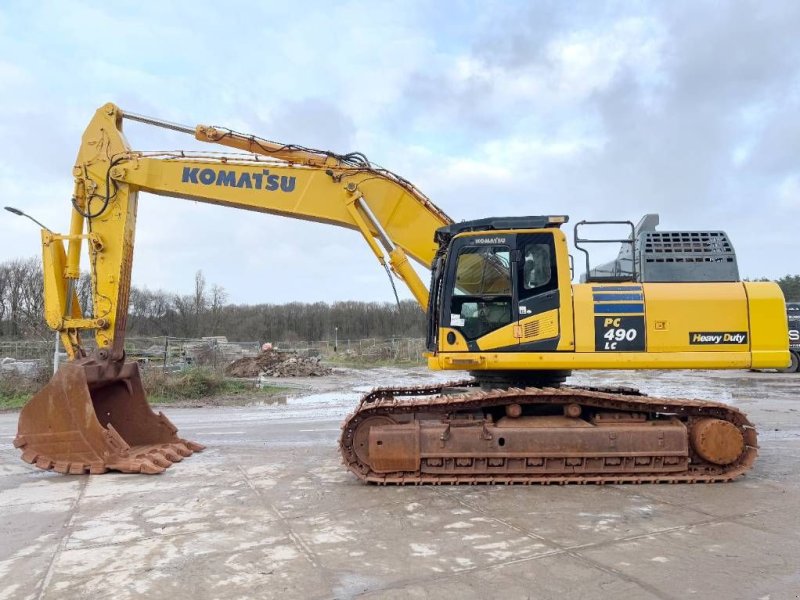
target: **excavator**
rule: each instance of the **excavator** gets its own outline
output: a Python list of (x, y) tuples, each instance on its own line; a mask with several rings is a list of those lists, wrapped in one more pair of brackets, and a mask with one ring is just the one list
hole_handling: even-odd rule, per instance
[[(587, 256), (583, 282), (572, 284), (574, 267), (563, 228), (569, 219), (563, 215), (496, 217), (454, 222), (409, 181), (371, 162), (361, 153), (343, 154), (275, 142), (220, 127), (190, 127), (123, 111), (112, 103), (98, 109), (84, 132), (76, 163), (69, 234), (41, 230), (46, 322), (57, 332), (70, 358), (21, 411), (15, 444), (28, 464), (66, 474), (158, 473), (204, 447), (179, 436), (175, 425), (148, 405), (136, 362), (126, 361), (124, 346), (139, 191), (344, 227), (359, 232), (386, 271), (404, 283), (427, 315), (427, 365), (434, 370), (467, 371), (471, 377), (447, 384), (376, 389), (365, 395), (343, 424), (339, 444), (344, 465), (362, 481), (378, 484), (514, 484), (723, 482), (737, 478), (751, 468), (757, 455), (757, 430), (738, 408), (711, 401), (651, 397), (627, 387), (584, 387), (565, 384), (570, 372), (582, 369), (742, 369), (787, 367), (790, 359), (784, 298), (776, 283), (741, 281), (731, 240), (721, 231), (656, 231), (657, 218), (651, 214), (622, 238), (618, 259), (591, 269), (588, 246), (600, 241), (583, 233), (598, 222), (581, 221), (574, 229), (575, 246)], [(124, 120), (170, 129), (231, 150), (215, 152), (149, 152), (132, 150), (121, 131)], [(92, 305), (80, 306), (75, 290), (85, 246), (91, 275)], [(410, 261), (431, 269), (430, 286), (425, 285)]]

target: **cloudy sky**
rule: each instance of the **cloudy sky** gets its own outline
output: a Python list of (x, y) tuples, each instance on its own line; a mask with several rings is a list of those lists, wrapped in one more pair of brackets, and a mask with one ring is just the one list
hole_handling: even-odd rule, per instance
[[(569, 214), (574, 222), (581, 219), (638, 219), (647, 212), (660, 212), (662, 229), (724, 229), (733, 237), (743, 277), (800, 274), (800, 3), (794, 0), (739, 2), (468, 2), (106, 2), (34, 2), (6, 0), (0, 6), (0, 204), (20, 207), (55, 229), (68, 229), (72, 167), (82, 131), (96, 108), (111, 100), (127, 110), (188, 124), (217, 124), (281, 141), (348, 152), (356, 150), (414, 182), (455, 220), (504, 215)], [(393, 298), (387, 277), (357, 233), (326, 226), (154, 196), (141, 195), (133, 283), (151, 288), (189, 293), (198, 268), (239, 303)], [(0, 213), (0, 260), (38, 255), (38, 231), (29, 221)], [(129, 142), (139, 150), (198, 149), (193, 139), (125, 123)]]

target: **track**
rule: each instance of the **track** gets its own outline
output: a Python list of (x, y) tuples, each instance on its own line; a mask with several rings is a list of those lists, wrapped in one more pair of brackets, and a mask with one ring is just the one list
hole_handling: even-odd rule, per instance
[[(742, 412), (726, 404), (695, 400), (652, 398), (628, 388), (559, 387), (477, 391), (474, 382), (459, 382), (436, 386), (376, 389), (362, 398), (360, 405), (344, 422), (339, 447), (346, 467), (363, 481), (378, 484), (517, 484), (706, 483), (731, 481), (751, 469), (757, 455), (757, 437), (755, 429)], [(497, 433), (503, 431), (489, 414), (517, 404), (525, 411), (562, 409), (577, 404), (585, 412), (605, 417), (600, 424), (605, 435), (616, 437), (615, 431), (624, 432), (628, 422), (647, 434), (645, 425), (662, 428), (669, 435), (675, 427), (681, 428), (685, 439), (697, 424), (710, 420), (728, 422), (741, 434), (742, 452), (726, 465), (714, 464), (700, 457), (687, 439), (682, 443), (688, 448), (679, 460), (675, 453), (652, 451), (618, 452), (615, 458), (609, 458), (608, 454), (566, 451), (560, 455), (503, 451), (497, 448)], [(363, 448), (374, 441), (367, 432), (369, 425), (389, 426), (406, 455), (416, 455), (401, 461), (405, 466), (396, 470), (373, 467)], [(448, 449), (452, 431), (462, 432), (470, 428), (482, 441), (458, 456)], [(441, 440), (432, 453), (414, 446), (421, 440)], [(537, 433), (526, 432), (529, 439), (553, 432), (541, 427)], [(417, 462), (413, 469), (408, 465), (414, 458)]]

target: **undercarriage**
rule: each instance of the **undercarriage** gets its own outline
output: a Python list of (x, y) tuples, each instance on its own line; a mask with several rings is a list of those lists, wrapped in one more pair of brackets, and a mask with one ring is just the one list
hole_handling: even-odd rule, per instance
[(631, 388), (537, 387), (480, 390), (476, 381), (434, 386), (377, 389), (365, 396), (343, 425), (340, 446), (345, 465), (363, 481), (380, 484), (445, 484), (690, 483), (731, 481), (751, 469), (757, 455), (757, 432), (742, 412), (725, 404), (694, 400), (651, 398)]

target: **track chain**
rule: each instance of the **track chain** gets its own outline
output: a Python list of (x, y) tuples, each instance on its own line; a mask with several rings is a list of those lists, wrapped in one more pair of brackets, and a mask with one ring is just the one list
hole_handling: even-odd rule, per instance
[[(751, 469), (757, 455), (757, 437), (755, 429), (744, 413), (729, 405), (709, 401), (650, 397), (633, 388), (623, 387), (591, 387), (563, 386), (556, 388), (510, 388), (506, 390), (476, 391), (448, 394), (447, 389), (474, 388), (479, 385), (471, 380), (443, 384), (396, 388), (377, 388), (363, 397), (356, 410), (344, 420), (339, 445), (345, 466), (365, 482), (380, 484), (545, 484), (684, 483), (708, 483), (732, 481)], [(689, 470), (681, 473), (628, 474), (616, 473), (589, 475), (555, 474), (516, 475), (498, 474), (474, 475), (440, 475), (417, 472), (378, 473), (359, 461), (353, 446), (355, 432), (359, 424), (368, 417), (387, 416), (417, 412), (447, 414), (467, 410), (477, 410), (490, 406), (543, 404), (564, 405), (572, 403), (603, 410), (668, 414), (691, 419), (709, 417), (730, 421), (743, 433), (746, 449), (735, 463), (723, 466), (707, 463), (692, 453)]]

